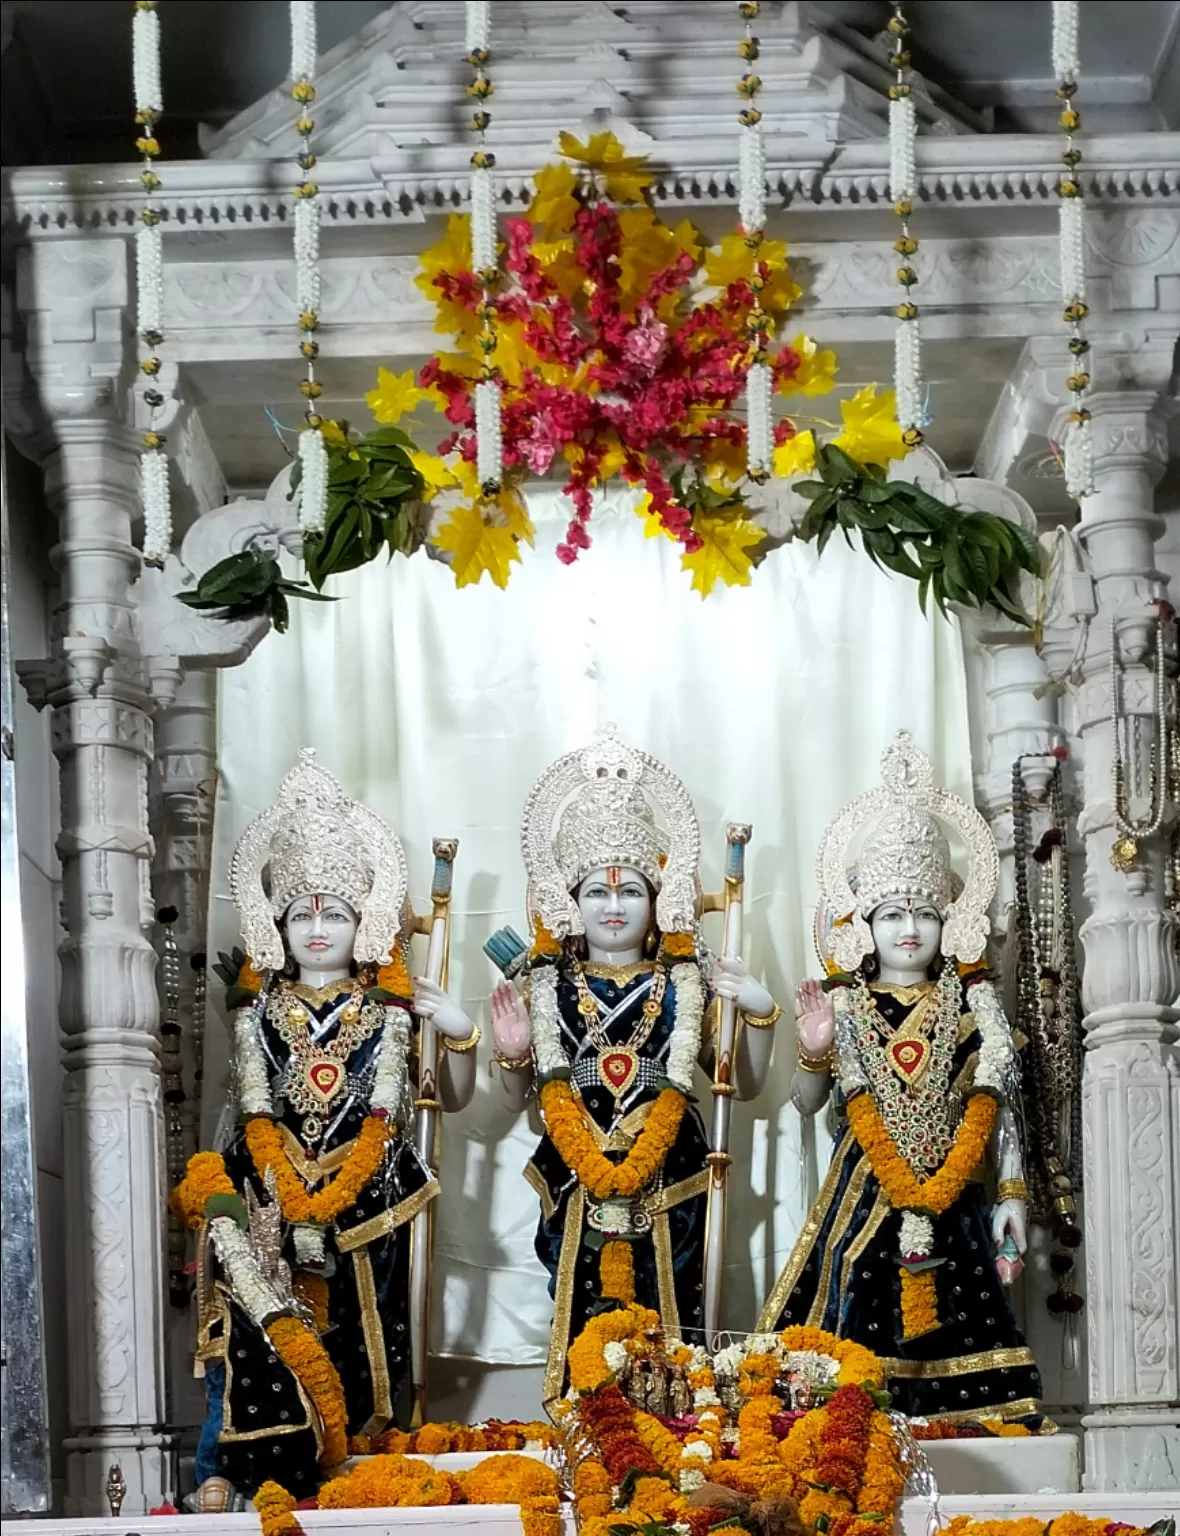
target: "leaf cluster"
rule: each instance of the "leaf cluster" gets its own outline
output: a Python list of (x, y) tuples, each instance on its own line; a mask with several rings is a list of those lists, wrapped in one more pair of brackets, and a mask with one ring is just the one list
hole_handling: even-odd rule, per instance
[[(329, 577), (351, 571), (371, 562), (381, 553), (411, 555), (422, 541), (409, 513), (412, 505), (423, 498), (424, 483), (410, 456), (416, 447), (409, 435), (394, 426), (381, 426), (352, 443), (348, 441), (347, 423), (341, 423), (343, 443), (329, 446), (329, 472), (326, 516), (323, 532), (304, 541), (304, 562), (308, 577), (318, 593)], [(300, 482), (301, 466), (297, 461), (292, 473), (289, 496), (294, 497)]]
[[(382, 552), (412, 554), (423, 539), (411, 518), (411, 506), (422, 498), (424, 483), (412, 460), (413, 439), (394, 426), (382, 426), (353, 442), (349, 438), (347, 423), (340, 423), (340, 431), (328, 446), (329, 474), (325, 524), (323, 532), (305, 539), (302, 557), (309, 582), (288, 579), (273, 554), (255, 547), (225, 558), (202, 575), (194, 591), (178, 595), (187, 606), (225, 621), (267, 617), (280, 634), (288, 628), (291, 598), (334, 602), (321, 591), (328, 578), (371, 562)], [(302, 463), (294, 461), (288, 498), (293, 500), (301, 480)]]
[(814, 542), (820, 554), (838, 528), (850, 544), (852, 532), (859, 533), (865, 552), (878, 566), (916, 581), (923, 614), (930, 599), (945, 617), (948, 604), (995, 609), (1024, 626), (1032, 624), (1020, 601), (1021, 574), (1042, 575), (1043, 554), (1035, 538), (1020, 526), (992, 513), (964, 511), (949, 507), (916, 485), (885, 481), (886, 470), (874, 464), (860, 464), (833, 443), (819, 448), (817, 463), (820, 479), (797, 482), (793, 488), (811, 503), (796, 535), (804, 542)]

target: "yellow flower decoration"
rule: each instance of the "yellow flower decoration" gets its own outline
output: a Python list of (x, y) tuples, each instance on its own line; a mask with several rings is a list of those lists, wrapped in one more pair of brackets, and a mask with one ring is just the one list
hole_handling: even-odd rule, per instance
[(327, 447), (347, 451), (348, 458), (355, 460), (360, 460), (360, 453), (354, 446), (339, 423), (333, 420), (326, 419), (321, 422), (320, 430), (322, 439)]
[[(709, 251), (706, 260), (706, 277), (711, 285), (724, 289), (734, 282), (748, 280), (757, 262), (765, 264), (773, 275), (786, 268), (787, 248), (784, 241), (763, 240), (757, 247), (749, 245), (745, 236), (733, 232), (723, 238), (719, 246)], [(766, 304), (765, 292), (763, 298), (764, 307), (771, 308)], [(798, 297), (801, 290), (796, 289), (794, 297)]]
[(444, 298), (433, 282), (441, 275), (471, 272), (472, 258), (470, 217), (456, 214), (448, 217), (445, 234), (441, 240), (419, 257), (419, 271), (414, 280), (416, 285), (436, 308), (435, 331), (468, 341), (473, 340), (479, 331), (481, 322), (466, 305)]
[(419, 388), (412, 369), (398, 376), (384, 367), (378, 369), (378, 382), (376, 388), (366, 393), (366, 402), (378, 422), (389, 425), (396, 424), (404, 415), (413, 411), (424, 402), (439, 405), (442, 398), (436, 390)]
[(636, 512), (644, 522), (644, 538), (649, 539), (662, 537), (673, 539), (673, 536), (661, 521), (653, 506), (651, 494), (644, 494), (636, 506)]
[(543, 167), (534, 177), (535, 195), (528, 211), (529, 221), (542, 227), (545, 235), (551, 240), (571, 230), (580, 205), (574, 193), (577, 183), (577, 175), (569, 165), (559, 163)]
[(814, 397), (828, 393), (833, 387), (837, 370), (836, 352), (829, 350), (820, 350), (815, 341), (804, 333), (800, 333), (789, 345), (801, 358), (801, 365), (794, 378), (781, 380), (778, 385), (779, 392), (786, 394), (800, 393), (808, 397)]
[(423, 499), (429, 501), (441, 491), (453, 487), (457, 484), (456, 478), (441, 457), (415, 449), (407, 452), (414, 467), (423, 479)]
[(806, 430), (779, 444), (773, 451), (772, 466), (775, 476), (786, 478), (812, 472), (817, 464), (817, 447), (813, 430)]
[(612, 132), (595, 133), (585, 144), (563, 130), (560, 136), (559, 147), (564, 156), (593, 170), (602, 182), (607, 196), (620, 203), (633, 203), (642, 201), (644, 191), (655, 180), (654, 173), (647, 169), (644, 156), (627, 156), (622, 145)]
[(746, 519), (719, 513), (698, 513), (693, 520), (693, 529), (704, 541), (702, 547), (693, 553), (682, 555), (682, 568), (692, 573), (692, 588), (704, 598), (709, 595), (719, 581), (726, 586), (750, 585), (753, 557), (751, 553), (764, 539), (764, 530)]
[(890, 389), (877, 393), (874, 386), (866, 386), (849, 400), (839, 402), (844, 429), (832, 441), (855, 460), (863, 464), (874, 464), (883, 467), (891, 460), (903, 458), (910, 451), (904, 440), (896, 416), (895, 392)]
[(507, 587), (512, 563), (520, 560), (517, 538), (508, 527), (494, 526), (486, 521), (479, 505), (472, 504), (456, 508), (431, 541), (438, 548), (451, 555), (451, 568), (458, 587), (477, 584), (486, 573), (501, 590)]

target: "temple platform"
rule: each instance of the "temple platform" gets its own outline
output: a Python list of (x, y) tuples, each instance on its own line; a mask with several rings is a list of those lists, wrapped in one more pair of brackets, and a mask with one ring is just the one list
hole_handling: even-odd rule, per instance
[[(945, 1495), (935, 1503), (917, 1498), (904, 1499), (893, 1536), (927, 1536), (956, 1515), (968, 1515), (975, 1519), (1016, 1519), (1031, 1516), (1046, 1522), (1067, 1511), (1145, 1527), (1177, 1512), (1177, 1494), (1113, 1492), (1063, 1495)], [(515, 1506), (457, 1507), (452, 1508), (299, 1512), (299, 1520), (308, 1536), (331, 1532), (335, 1536), (455, 1536), (478, 1528), (483, 1536), (520, 1536), (522, 1527)], [(5, 1536), (259, 1536), (260, 1520), (252, 1510), (222, 1515), (124, 1516), (117, 1519), (5, 1520)], [(568, 1520), (568, 1536), (574, 1533), (572, 1514)]]

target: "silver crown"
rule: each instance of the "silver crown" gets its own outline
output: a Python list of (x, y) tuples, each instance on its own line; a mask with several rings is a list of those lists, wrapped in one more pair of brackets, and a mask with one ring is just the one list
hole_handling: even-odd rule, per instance
[(529, 878), (528, 913), (558, 939), (583, 932), (582, 918), (570, 894), (592, 870), (617, 866), (633, 868), (643, 874), (657, 891), (656, 920), (662, 932), (690, 931), (695, 925), (700, 836), (695, 810), (685, 787), (658, 759), (626, 747), (609, 727), (590, 747), (563, 755), (538, 779), (526, 803), (522, 824), (522, 849)]
[(568, 890), (574, 890), (589, 873), (598, 869), (622, 865), (639, 871), (658, 892), (662, 881), (662, 840), (656, 826), (654, 815), (641, 789), (625, 781), (608, 779), (586, 785), (562, 812), (554, 845), (555, 860)]
[[(943, 915), (942, 954), (970, 964), (982, 956), (990, 929), (988, 909), (998, 883), (999, 861), (995, 839), (980, 813), (956, 795), (935, 786), (931, 760), (918, 749), (907, 732), (901, 730), (881, 758), (882, 786), (863, 794), (846, 807), (825, 832), (817, 860), (817, 874), (822, 894), (816, 926), (822, 957), (830, 957), (840, 969), (852, 972), (874, 947), (868, 919), (883, 900), (905, 896), (929, 902)], [(968, 873), (961, 884), (952, 867), (944, 825), (957, 834), (967, 853)], [(860, 855), (853, 859), (853, 847), (860, 840)]]
[(401, 844), (387, 824), (373, 811), (346, 796), (335, 776), (316, 762), (314, 749), (304, 748), (295, 767), (285, 777), (274, 805), (251, 822), (237, 844), (229, 872), (230, 891), (241, 918), (245, 946), (254, 964), (263, 969), (280, 969), (285, 957), (277, 922), (295, 899), (312, 893), (331, 894), (345, 901), (359, 914), (360, 921), (354, 953), (358, 962), (388, 963), (391, 946), (401, 930), (407, 886), (406, 860)]
[(909, 805), (900, 805), (883, 816), (866, 839), (856, 865), (855, 892), (859, 911), (866, 918), (888, 898), (913, 898), (932, 904), (944, 918), (956, 893), (949, 846), (936, 817)]

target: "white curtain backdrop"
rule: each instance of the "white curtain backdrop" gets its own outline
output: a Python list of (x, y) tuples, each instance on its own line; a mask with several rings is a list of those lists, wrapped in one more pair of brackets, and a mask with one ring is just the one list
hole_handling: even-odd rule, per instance
[[(484, 584), (458, 592), (447, 568), (424, 557), (376, 564), (337, 583), (344, 601), (331, 605), (296, 604), (289, 634), (269, 637), (245, 665), (220, 675), (219, 776), (209, 949), (231, 949), (239, 932), (225, 882), (232, 847), (251, 817), (269, 805), (301, 746), (310, 745), (350, 792), (385, 816), (405, 841), (417, 909), (428, 905), (432, 837), (458, 836), (451, 971), (453, 992), (485, 1027), (480, 1063), (489, 1060), (485, 1002), (497, 977), (480, 946), (504, 923), (525, 931), (518, 817), (538, 772), (606, 723), (671, 766), (692, 793), (703, 828), (705, 888), (720, 888), (727, 821), (754, 823), (747, 863), (747, 955), (785, 1009), (767, 1089), (757, 1102), (735, 1107), (726, 1324), (748, 1329), (803, 1220), (829, 1142), (823, 1128), (802, 1123), (787, 1101), (794, 1058), (791, 993), (817, 966), (812, 944), (815, 853), (825, 824), (853, 795), (877, 783), (879, 752), (902, 726), (932, 755), (941, 782), (970, 798), (971, 770), (964, 665), (956, 626), (921, 618), (912, 584), (885, 575), (835, 540), (820, 561), (809, 548), (788, 547), (770, 556), (747, 588), (722, 590), (702, 602), (666, 538), (648, 539), (625, 507), (595, 515), (594, 548), (567, 570), (552, 557), (568, 511), (560, 496), (534, 499), (539, 538), (505, 593)], [(436, 1353), (525, 1365), (545, 1359), (552, 1308), (532, 1245), (538, 1203), (520, 1174), (537, 1137), (537, 1125), (504, 1112), (498, 1083), (482, 1067), (475, 1100), (465, 1114), (445, 1117), (434, 1296)], [(216, 1017), (208, 1030), (205, 1138), (212, 1133), (227, 1072), (228, 1035)], [(708, 1084), (701, 1076), (698, 1089), (708, 1120)]]

